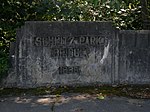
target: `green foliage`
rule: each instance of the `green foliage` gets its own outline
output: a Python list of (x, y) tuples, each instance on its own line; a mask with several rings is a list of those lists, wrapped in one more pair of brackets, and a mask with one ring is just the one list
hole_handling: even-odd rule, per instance
[(141, 9), (139, 0), (132, 0), (132, 2), (128, 0), (75, 0), (25, 0), (2, 0), (0, 4), (0, 35), (0, 49), (4, 49), (2, 50), (8, 51), (9, 46), (9, 42), (14, 41), (16, 28), (17, 28), (24, 24), (25, 21), (30, 21), (30, 20), (34, 21), (39, 20), (39, 21), (43, 20), (48, 21), (111, 21), (115, 24), (117, 28), (122, 29), (141, 29)]
[(148, 7), (147, 6), (148, 10), (148, 18), (150, 21), (150, 0), (147, 5)]
[[(141, 22), (141, 8), (139, 0), (131, 0), (133, 1), (127, 0), (1, 0), (0, 5), (0, 51), (2, 51), (8, 53), (9, 49), (9, 44), (10, 42), (15, 40), (15, 36), (16, 28), (17, 28), (24, 24), (25, 21), (78, 21), (112, 21), (117, 28), (120, 29), (141, 29), (142, 27)], [(0, 68), (5, 70), (6, 70), (8, 66), (6, 64), (8, 59), (4, 56), (0, 57), (2, 66), (4, 66)]]
[(3, 51), (0, 51), (0, 82), (2, 78), (7, 75), (7, 73), (9, 66), (8, 62), (8, 58), (7, 54)]

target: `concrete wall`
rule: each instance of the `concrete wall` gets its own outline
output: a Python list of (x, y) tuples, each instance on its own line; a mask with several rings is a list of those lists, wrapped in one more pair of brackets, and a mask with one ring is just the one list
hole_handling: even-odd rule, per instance
[(124, 83), (129, 84), (150, 84), (150, 31), (148, 30), (136, 30), (138, 31), (131, 30), (127, 30), (125, 31), (120, 31), (119, 34), (119, 83), (124, 84)]
[(133, 30), (128, 30), (120, 31), (115, 29), (110, 22), (36, 22), (26, 22), (24, 26), (17, 30), (17, 37), (14, 46), (11, 46), (10, 55), (12, 64), (9, 75), (3, 82), (3, 86), (10, 87), (35, 87), (42, 86), (71, 85), (81, 85), (104, 84), (110, 84), (108, 85), (117, 84), (150, 84), (150, 30), (141, 30), (137, 31)]

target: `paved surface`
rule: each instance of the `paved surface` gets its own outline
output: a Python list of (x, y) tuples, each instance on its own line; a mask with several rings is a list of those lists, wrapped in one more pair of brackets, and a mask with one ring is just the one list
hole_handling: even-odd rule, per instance
[(150, 112), (150, 99), (133, 99), (122, 97), (107, 97), (100, 99), (95, 95), (81, 94), (66, 94), (68, 95), (57, 96), (53, 95), (39, 96), (33, 96), (13, 97), (6, 97), (0, 98), (0, 112)]

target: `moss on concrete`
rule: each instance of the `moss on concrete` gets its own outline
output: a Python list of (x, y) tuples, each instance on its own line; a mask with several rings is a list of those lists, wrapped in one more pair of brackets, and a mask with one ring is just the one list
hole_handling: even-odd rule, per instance
[(101, 93), (107, 96), (113, 96), (113, 95), (117, 96), (121, 96), (137, 98), (150, 98), (150, 85), (130, 85), (114, 86), (116, 87), (104, 85), (102, 86), (94, 86), (70, 87), (65, 86), (61, 87), (47, 87), (31, 88), (27, 89), (13, 88), (1, 88), (0, 91), (0, 96), (12, 96), (33, 95), (41, 95), (56, 94), (60, 95), (64, 93), (84, 93), (93, 94), (97, 94)]

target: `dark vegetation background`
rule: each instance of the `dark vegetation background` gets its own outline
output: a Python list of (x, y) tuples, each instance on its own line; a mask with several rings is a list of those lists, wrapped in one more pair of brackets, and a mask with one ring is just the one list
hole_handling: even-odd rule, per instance
[[(1, 0), (0, 3), (0, 79), (7, 74), (7, 73), (9, 66), (8, 56), (9, 54), (9, 43), (13, 41), (15, 41), (16, 29), (23, 25), (25, 21), (112, 21), (115, 27), (119, 29), (126, 29), (139, 30), (143, 28), (143, 24), (142, 24), (145, 18), (150, 20), (150, 14), (149, 16), (150, 8), (150, 3), (146, 3), (146, 0)], [(144, 10), (143, 9), (141, 5), (143, 2), (144, 6)], [(144, 14), (142, 11), (145, 11)]]

